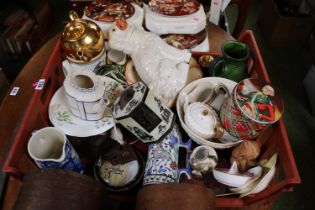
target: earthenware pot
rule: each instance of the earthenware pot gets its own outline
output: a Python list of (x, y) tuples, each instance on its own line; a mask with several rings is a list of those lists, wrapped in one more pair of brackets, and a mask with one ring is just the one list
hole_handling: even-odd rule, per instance
[(61, 45), (67, 58), (71, 61), (77, 63), (87, 63), (93, 61), (102, 55), (104, 51), (104, 46), (105, 42), (104, 40), (104, 36), (101, 30), (98, 25), (91, 21), (87, 20), (80, 19), (76, 12), (70, 11), (69, 15), (71, 20), (65, 27), (62, 34), (61, 41)]

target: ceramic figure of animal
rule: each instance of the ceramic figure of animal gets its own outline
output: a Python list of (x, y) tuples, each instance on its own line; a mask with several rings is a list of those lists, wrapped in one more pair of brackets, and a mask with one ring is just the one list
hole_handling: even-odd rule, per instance
[(157, 35), (151, 32), (147, 32), (143, 28), (120, 19), (116, 21), (116, 24), (113, 24), (113, 28), (109, 32), (109, 39), (108, 44), (111, 49), (122, 51), (130, 56), (134, 62), (135, 68), (142, 81), (144, 81), (149, 87), (154, 89), (158, 97), (162, 99), (163, 103), (167, 104), (176, 99), (178, 93), (184, 86), (188, 77), (189, 61), (191, 57), (191, 52), (184, 50), (180, 50), (168, 45)]

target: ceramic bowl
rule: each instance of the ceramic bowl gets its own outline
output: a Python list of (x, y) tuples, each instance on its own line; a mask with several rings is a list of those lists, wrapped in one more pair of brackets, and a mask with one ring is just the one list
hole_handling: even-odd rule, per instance
[[(202, 84), (206, 83), (213, 87), (215, 87), (221, 84), (224, 84), (228, 89), (230, 93), (231, 93), (236, 84), (236, 83), (230, 80), (222, 78), (216, 77), (206, 77), (208, 78), (204, 78), (196, 80), (190, 83), (182, 89), (178, 96), (176, 104), (176, 108), (178, 115), (179, 120), (181, 125), (186, 132), (192, 140), (201, 145), (207, 145), (217, 149), (224, 149), (233, 147), (241, 143), (243, 141), (241, 140), (237, 140), (233, 141), (223, 139), (219, 141), (212, 141), (201, 137), (190, 129), (189, 129), (185, 123), (184, 118), (184, 110), (183, 108), (185, 100), (185, 97), (197, 87), (201, 85)], [(190, 101), (193, 102), (195, 101)]]
[(257, 184), (257, 180), (261, 177), (263, 170), (264, 169), (260, 166), (256, 166), (256, 167), (249, 169), (248, 172), (254, 174), (251, 180), (250, 180), (243, 185), (239, 187), (235, 188), (231, 188), (230, 191), (241, 194), (244, 193), (250, 192), (256, 185)]
[(115, 186), (110, 185), (102, 176), (101, 178), (100, 168), (103, 163), (99, 158), (96, 162), (94, 166), (94, 175), (95, 179), (104, 184), (105, 187), (109, 190), (115, 192), (121, 192), (129, 190), (134, 187), (142, 180), (144, 173), (144, 168), (145, 162), (142, 156), (139, 151), (135, 150), (134, 150), (137, 156), (137, 160), (129, 161), (131, 162), (126, 163), (128, 166), (128, 176), (125, 185)]
[(242, 186), (253, 178), (254, 177), (246, 174), (247, 173), (241, 174), (233, 174), (229, 172), (229, 169), (221, 168), (216, 168), (214, 169), (213, 170), (213, 175), (214, 177), (218, 182), (231, 187), (240, 187)]

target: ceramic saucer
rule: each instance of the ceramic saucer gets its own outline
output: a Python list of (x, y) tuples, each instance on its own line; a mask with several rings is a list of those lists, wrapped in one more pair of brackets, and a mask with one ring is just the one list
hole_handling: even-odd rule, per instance
[[(110, 129), (114, 126), (114, 119), (110, 116), (106, 116), (100, 120), (94, 121), (86, 121), (79, 118), (73, 115), (68, 107), (64, 87), (60, 87), (56, 92), (52, 98), (49, 105), (49, 118), (53, 126), (60, 128), (67, 135), (78, 137), (86, 137), (100, 134), (105, 132)], [(112, 105), (116, 99), (119, 95), (123, 88), (119, 83), (112, 79), (107, 77), (101, 77), (104, 82), (106, 92), (109, 99)]]

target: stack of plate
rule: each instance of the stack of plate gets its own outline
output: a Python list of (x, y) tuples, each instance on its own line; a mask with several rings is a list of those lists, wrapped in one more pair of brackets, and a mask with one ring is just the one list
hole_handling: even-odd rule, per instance
[(112, 26), (113, 23), (118, 19), (122, 17), (125, 18), (128, 23), (138, 24), (136, 25), (142, 26), (144, 17), (144, 13), (141, 7), (134, 3), (129, 3), (126, 1), (116, 2), (105, 0), (98, 0), (91, 3), (91, 4), (85, 7), (84, 12), (82, 19), (90, 20), (94, 22), (101, 28), (105, 38), (109, 37), (108, 36), (108, 31)]
[(183, 0), (179, 1), (171, 0), (151, 0), (148, 5), (144, 5), (145, 11), (145, 25), (146, 29), (150, 31), (160, 35), (170, 45), (180, 49), (188, 49), (193, 51), (209, 52), (209, 45), (208, 36), (206, 30), (206, 17), (204, 9), (202, 5), (196, 0)]

